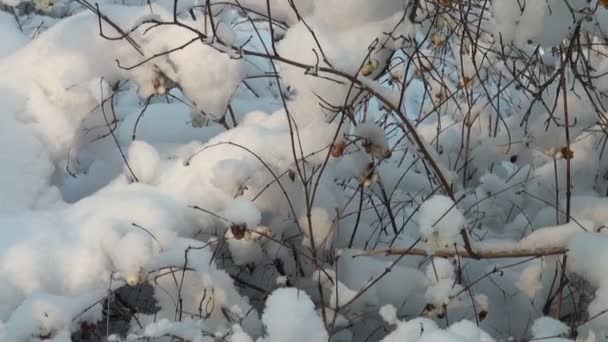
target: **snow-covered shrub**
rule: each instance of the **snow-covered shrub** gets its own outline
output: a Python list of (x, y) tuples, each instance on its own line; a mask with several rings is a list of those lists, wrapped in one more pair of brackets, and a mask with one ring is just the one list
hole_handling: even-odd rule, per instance
[[(0, 341), (65, 341), (95, 335), (110, 341), (156, 340), (256, 342), (320, 341), (500, 341), (504, 340), (597, 341), (608, 335), (608, 237), (608, 165), (606, 156), (608, 92), (608, 4), (602, 0), (274, 0), (142, 1), (18, 1), (0, 0), (0, 240)], [(134, 304), (124, 294), (138, 294)]]

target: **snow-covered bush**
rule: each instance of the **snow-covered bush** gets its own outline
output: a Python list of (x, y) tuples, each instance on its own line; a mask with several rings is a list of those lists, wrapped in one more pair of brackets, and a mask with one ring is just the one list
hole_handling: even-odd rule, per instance
[(194, 0), (18, 1), (0, 0), (0, 234), (0, 341), (69, 341), (73, 340), (282, 342), (297, 341), (501, 341), (505, 340), (598, 341), (608, 337), (608, 236), (608, 159), (604, 156), (608, 133), (608, 2), (599, 0)]

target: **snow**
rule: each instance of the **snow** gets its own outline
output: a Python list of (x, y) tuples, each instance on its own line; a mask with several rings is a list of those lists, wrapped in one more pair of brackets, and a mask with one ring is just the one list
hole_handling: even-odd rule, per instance
[(153, 183), (160, 163), (160, 156), (154, 147), (143, 141), (135, 141), (129, 146), (128, 155), (128, 164), (126, 164), (123, 172), (128, 177), (135, 177), (137, 181), (149, 184)]
[(336, 309), (347, 306), (356, 299), (358, 292), (351, 289), (345, 284), (338, 280), (333, 270), (329, 269), (327, 270), (319, 271), (314, 274), (313, 277), (314, 282), (319, 284), (328, 290), (329, 296), (327, 304), (331, 309)]
[(589, 305), (587, 312), (591, 317), (597, 317), (586, 325), (588, 326), (590, 333), (594, 335), (594, 331), (599, 334), (603, 334), (607, 331), (608, 325), (608, 321), (604, 315), (601, 313), (606, 310), (607, 305), (608, 301), (608, 294), (605, 287), (598, 289), (595, 294), (595, 298)]
[(240, 231), (241, 227), (236, 228), (232, 227), (227, 231), (225, 236), (227, 240), (229, 248), (231, 252), (233, 260), (237, 265), (244, 265), (259, 262), (264, 260), (265, 253), (264, 248), (268, 237), (272, 235), (272, 232), (266, 227), (260, 226), (253, 230)]
[(247, 335), (239, 325), (234, 325), (233, 328), (233, 332), (231, 336), (229, 341), (232, 342), (253, 342), (254, 340), (248, 335)]
[(448, 259), (440, 258), (434, 258), (426, 267), (426, 276), (428, 280), (434, 283), (444, 279), (453, 279), (455, 274), (454, 265)]
[(220, 216), (225, 219), (229, 222), (233, 224), (244, 224), (247, 228), (251, 229), (256, 227), (260, 223), (261, 219), (261, 215), (255, 204), (248, 200), (243, 198), (236, 198), (228, 203), (225, 209), (222, 211)]
[(521, 240), (520, 245), (531, 248), (541, 245), (547, 247), (558, 246), (565, 246), (572, 238), (576, 233), (588, 230), (593, 231), (594, 223), (591, 221), (584, 220), (582, 221), (573, 222), (557, 226), (546, 226), (535, 231)]
[(393, 325), (397, 325), (399, 321), (397, 318), (397, 312), (394, 306), (393, 306), (389, 304), (382, 306), (379, 311), (379, 313), (383, 320), (389, 324)]
[(418, 222), (421, 236), (424, 237), (430, 248), (447, 247), (456, 242), (460, 230), (464, 229), (465, 219), (462, 214), (451, 199), (445, 196), (439, 195), (435, 195), (423, 203), (420, 209), (420, 215)]
[(581, 14), (590, 3), (582, 1), (572, 1), (568, 4), (558, 1), (545, 2), (541, 1), (528, 1), (519, 4), (516, 0), (507, 1), (493, 1), (493, 12), (496, 23), (495, 38), (507, 44), (513, 42), (518, 47), (522, 48), (528, 44), (538, 44), (549, 47), (557, 44), (574, 30), (576, 16)]
[(578, 233), (569, 241), (568, 246), (569, 253), (568, 254), (571, 259), (571, 269), (576, 272), (584, 275), (591, 281), (598, 286), (608, 286), (608, 276), (603, 272), (599, 268), (602, 262), (608, 257), (608, 253), (604, 248), (608, 242), (608, 237), (603, 234), (591, 233)]
[[(409, 342), (433, 342), (437, 341), (464, 342), (491, 342), (496, 341), (485, 332), (479, 329), (473, 322), (467, 321), (460, 321), (454, 323), (444, 330), (438, 327), (437, 324), (430, 320), (422, 318), (418, 318), (407, 321), (396, 321), (397, 328), (382, 340), (382, 342), (404, 341)], [(396, 324), (392, 321), (389, 321), (390, 324)]]
[(517, 287), (523, 292), (531, 299), (535, 298), (535, 297), (538, 292), (542, 287), (541, 276), (542, 266), (540, 261), (533, 261), (522, 273), (517, 283)]
[(152, 244), (151, 237), (142, 232), (130, 232), (116, 242), (110, 256), (117, 270), (121, 273), (128, 284), (132, 286), (136, 285), (143, 281), (141, 274), (143, 269), (146, 269), (147, 264), (152, 256)]
[[(294, 24), (297, 20), (298, 14), (303, 17), (310, 15), (315, 7), (315, 2), (310, 0), (296, 0), (292, 2), (287, 2), (279, 0), (271, 0), (269, 1), (272, 18), (282, 22), (285, 22), (290, 25)], [(268, 10), (266, 0), (245, 0), (243, 1), (231, 1), (238, 5), (251, 10), (257, 13), (266, 14)], [(295, 6), (297, 12), (293, 9), (291, 3)]]
[(146, 326), (143, 332), (140, 336), (136, 337), (140, 339), (145, 338), (156, 338), (164, 336), (172, 336), (193, 341), (202, 342), (210, 339), (204, 337), (201, 331), (200, 322), (188, 320), (180, 322), (172, 322), (167, 319), (161, 319), (158, 321), (150, 324)]
[(462, 337), (466, 341), (494, 342), (494, 340), (489, 334), (484, 331), (479, 329), (472, 321), (463, 320), (453, 324), (449, 327), (449, 331), (453, 333)]
[(427, 303), (432, 305), (429, 310), (428, 315), (432, 317), (437, 317), (441, 318), (445, 315), (444, 306), (448, 308), (460, 305), (458, 297), (464, 292), (464, 288), (459, 284), (455, 284), (454, 279), (441, 279), (440, 281), (428, 287), (425, 293), (425, 298)]
[(549, 317), (543, 317), (536, 319), (532, 326), (532, 336), (536, 339), (542, 339), (553, 338), (558, 337), (563, 335), (567, 335), (569, 328), (567, 325), (553, 318)]
[[(376, 305), (380, 306), (391, 304), (400, 303), (404, 301), (411, 303), (411, 308), (399, 313), (408, 313), (411, 311), (421, 310), (424, 305), (424, 292), (426, 279), (424, 273), (415, 267), (407, 265), (401, 265), (397, 264), (392, 266), (390, 271), (377, 281), (377, 285), (370, 288), (359, 297), (352, 305), (365, 307), (369, 305)], [(369, 285), (370, 279), (377, 279), (390, 265), (386, 260), (354, 258), (361, 251), (353, 250), (343, 250), (342, 254), (339, 259), (338, 270), (338, 277), (339, 281), (351, 290), (357, 290), (362, 289)]]
[[(266, 328), (266, 336), (257, 340), (259, 342), (277, 342), (281, 341), (302, 342), (324, 342), (328, 338), (322, 321), (314, 309), (314, 304), (304, 292), (291, 288), (276, 289), (269, 297), (266, 302), (266, 307), (262, 316), (262, 320)], [(296, 322), (292, 319), (297, 316)]]
[(302, 215), (299, 220), (299, 223), (307, 237), (314, 242), (314, 247), (319, 248), (330, 248), (331, 246), (333, 232), (334, 226), (333, 219), (330, 215), (327, 210), (323, 208), (316, 207), (311, 209), (309, 218), (307, 214)]
[(418, 318), (405, 322), (401, 321), (397, 323), (397, 328), (384, 338), (381, 342), (414, 341), (419, 341), (421, 336), (427, 333), (435, 331), (438, 327), (434, 321), (427, 319), (422, 318)]
[(9, 55), (26, 44), (28, 40), (26, 36), (20, 31), (17, 24), (12, 16), (4, 12), (0, 12), (0, 58), (2, 58)]
[(53, 191), (50, 187), (50, 179), (55, 169), (47, 149), (41, 141), (36, 138), (35, 133), (24, 124), (4, 118), (0, 127), (0, 136), (3, 146), (14, 144), (20, 147), (25, 152), (17, 154), (10, 150), (5, 150), (0, 154), (0, 158), (5, 166), (0, 184), (3, 190), (0, 194), (0, 212), (7, 214), (14, 214), (37, 207), (37, 203), (44, 194), (51, 196)]
[(355, 132), (355, 135), (363, 140), (363, 146), (366, 152), (376, 158), (382, 159), (388, 157), (390, 152), (387, 140), (383, 129), (380, 127), (372, 123), (365, 123), (357, 125)]
[(215, 186), (225, 191), (228, 196), (240, 196), (247, 188), (247, 183), (253, 176), (256, 168), (247, 160), (234, 160), (226, 159), (218, 162), (214, 168), (212, 182)]
[[(6, 325), (8, 340), (13, 341), (19, 341), (31, 338), (39, 340), (45, 340), (50, 339), (58, 341), (69, 340), (69, 334), (71, 325), (76, 324), (71, 321), (70, 317), (74, 317), (85, 309), (95, 297), (88, 295), (78, 298), (67, 298), (40, 293), (33, 296), (19, 306), (7, 321)], [(101, 306), (97, 305), (94, 311), (90, 312), (80, 319), (88, 319), (94, 321), (101, 318)], [(97, 296), (103, 296), (103, 292), (97, 292)]]
[[(101, 310), (110, 290), (135, 293), (145, 286), (154, 312), (139, 310), (109, 341), (168, 340), (252, 342), (315, 341), (488, 341), (527, 339), (592, 341), (608, 334), (608, 279), (604, 267), (608, 261), (607, 209), (608, 163), (605, 158), (606, 58), (607, 8), (599, 1), (494, 1), (474, 3), (446, 1), (360, 0), (304, 0), (178, 1), (108, 0), (98, 3), (101, 18), (82, 2), (25, 0), (0, 2), (0, 341), (69, 341), (83, 322), (100, 325), (108, 316)], [(553, 299), (564, 259), (567, 284), (558, 305)], [(464, 249), (461, 233), (465, 231), (480, 260)]]

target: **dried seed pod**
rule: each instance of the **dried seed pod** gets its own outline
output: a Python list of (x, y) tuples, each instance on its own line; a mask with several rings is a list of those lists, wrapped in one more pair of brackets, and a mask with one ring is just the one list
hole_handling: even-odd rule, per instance
[(331, 152), (331, 156), (335, 158), (339, 158), (343, 155), (345, 150), (347, 146), (345, 141), (343, 139), (332, 146)]
[(359, 177), (359, 180), (363, 187), (369, 187), (376, 183), (378, 181), (379, 177), (379, 176), (376, 170), (375, 169), (373, 161), (372, 163), (369, 163), (367, 167), (362, 173)]
[(232, 224), (230, 227), (231, 232), (234, 237), (234, 239), (239, 240), (243, 239), (245, 236), (246, 231), (247, 233), (247, 228), (245, 224)]
[(365, 140), (362, 145), (366, 152), (376, 158), (381, 159), (386, 159), (391, 157), (392, 156), (392, 152), (388, 149), (387, 149), (382, 146), (374, 144), (371, 142), (367, 140)]
[(573, 154), (574, 154), (572, 150), (571, 149), (567, 147), (563, 147), (561, 150), (561, 154), (564, 159), (569, 160), (573, 158)]
[(467, 76), (463, 76), (460, 81), (461, 86), (465, 87), (466, 88), (470, 88), (473, 84), (474, 78), (472, 77)]
[(147, 277), (147, 273), (144, 269), (140, 267), (137, 273), (132, 273), (127, 275), (125, 278), (127, 285), (132, 286), (130, 287), (136, 286), (146, 281)]
[(370, 75), (377, 69), (379, 65), (379, 61), (375, 59), (372, 59), (361, 68), (361, 74), (366, 77)]
[(485, 320), (486, 316), (487, 318), (488, 311), (484, 310), (483, 310), (478, 313), (479, 320), (481, 321)]
[(444, 43), (445, 41), (441, 35), (442, 34), (436, 33), (434, 33), (431, 38), (431, 43), (436, 47), (441, 47)]
[(288, 176), (291, 180), (292, 182), (295, 181), (296, 172), (291, 169), (288, 172)]
[(237, 197), (243, 196), (246, 190), (247, 192), (248, 188), (246, 185), (243, 184), (238, 186), (237, 191), (235, 195), (235, 199)]

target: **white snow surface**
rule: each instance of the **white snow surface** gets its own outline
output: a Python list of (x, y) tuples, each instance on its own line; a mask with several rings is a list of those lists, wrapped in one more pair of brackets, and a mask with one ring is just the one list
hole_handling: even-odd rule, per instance
[[(567, 324), (541, 314), (543, 301), (552, 295), (551, 277), (562, 271), (561, 254), (525, 261), (410, 255), (400, 257), (366, 252), (387, 247), (464, 252), (461, 234), (467, 234), (478, 252), (559, 249), (567, 254), (566, 273), (585, 278), (590, 300), (585, 315), (598, 318), (583, 323), (579, 330), (588, 342), (608, 334), (608, 272), (606, 176), (608, 165), (600, 155), (602, 127), (578, 84), (565, 97), (554, 84), (547, 87), (542, 99), (556, 104), (555, 123), (547, 122), (547, 110), (510, 85), (511, 103), (446, 103), (439, 116), (436, 108), (450, 93), (472, 88), (477, 97), (481, 80), (497, 91), (493, 72), (511, 71), (495, 53), (473, 53), (468, 45), (451, 42), (444, 57), (436, 59), (437, 45), (444, 44), (454, 23), (447, 16), (432, 25), (423, 18), (437, 7), (437, 2), (421, 0), (414, 23), (408, 14), (412, 4), (406, 0), (301, 0), (181, 1), (174, 13), (172, 1), (103, 1), (98, 4), (102, 18), (72, 1), (35, 2), (30, 13), (20, 12), (28, 1), (0, 1), (0, 341), (65, 341), (84, 324), (101, 322), (108, 293), (123, 287), (151, 286), (158, 313), (137, 313), (125, 336), (111, 335), (113, 341), (155, 339), (159, 341), (303, 342), (362, 341), (371, 334), (374, 341), (486, 342), (524, 336), (551, 341), (567, 341), (571, 332)], [(608, 34), (608, 11), (599, 1), (538, 1), (496, 0), (488, 2), (483, 22), (479, 46), (495, 52), (498, 42), (506, 44), (505, 53), (526, 53), (539, 47), (546, 68), (560, 63), (549, 51), (578, 29), (590, 35)], [(589, 82), (598, 91), (608, 91), (608, 60), (588, 51), (579, 55), (593, 61)], [(564, 121), (569, 113), (571, 162), (566, 168)], [(526, 102), (531, 106), (530, 130), (520, 126)], [(570, 171), (572, 195), (555, 177), (563, 177)], [(402, 117), (392, 116), (386, 105), (398, 107), (403, 94)], [(396, 60), (413, 60), (418, 67), (405, 70)], [(449, 72), (438, 75), (435, 63), (448, 64)], [(409, 132), (402, 121), (410, 119), (416, 132)], [(462, 153), (466, 125), (469, 151)], [(347, 105), (350, 117), (333, 109)], [(265, 56), (278, 53), (274, 66)], [(428, 29), (434, 42), (423, 42)], [(497, 117), (498, 106), (510, 112)], [(387, 99), (384, 104), (365, 90)], [(564, 311), (574, 306), (564, 298)], [(423, 46), (413, 57), (412, 46)], [(423, 74), (434, 76), (421, 83)]]

